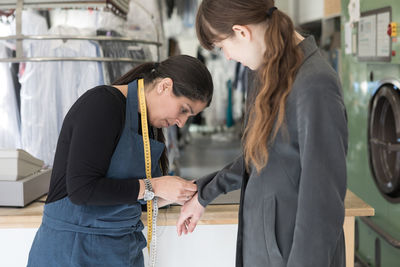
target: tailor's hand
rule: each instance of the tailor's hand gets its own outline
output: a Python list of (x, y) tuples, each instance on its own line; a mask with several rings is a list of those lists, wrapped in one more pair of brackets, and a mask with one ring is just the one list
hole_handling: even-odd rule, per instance
[(205, 210), (205, 208), (199, 203), (198, 198), (198, 194), (196, 193), (191, 200), (187, 201), (181, 208), (181, 211), (180, 216), (177, 222), (177, 230), (178, 236), (181, 236), (182, 232), (185, 234), (189, 233), (188, 232), (192, 233)]
[(156, 196), (162, 198), (171, 203), (177, 203), (182, 205), (187, 201), (192, 198), (192, 197), (197, 191), (197, 185), (192, 182), (193, 181), (188, 181), (177, 176), (164, 176), (160, 177), (151, 179), (153, 189)]

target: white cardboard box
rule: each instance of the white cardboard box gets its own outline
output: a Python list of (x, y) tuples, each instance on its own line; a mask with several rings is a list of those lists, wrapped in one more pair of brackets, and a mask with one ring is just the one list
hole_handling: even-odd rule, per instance
[(44, 169), (34, 174), (22, 179), (15, 181), (0, 181), (0, 206), (7, 206), (22, 207), (26, 205), (47, 193), (49, 188), (51, 175), (51, 169)]
[(34, 157), (25, 151), (20, 149), (8, 150), (0, 149), (0, 181), (15, 181), (31, 175), (36, 172), (43, 168), (44, 162)]

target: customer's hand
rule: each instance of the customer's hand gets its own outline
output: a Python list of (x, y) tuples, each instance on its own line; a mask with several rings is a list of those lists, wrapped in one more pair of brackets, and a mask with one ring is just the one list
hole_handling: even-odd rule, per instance
[(198, 198), (198, 194), (196, 193), (191, 200), (188, 201), (182, 206), (180, 216), (177, 223), (177, 232), (179, 236), (183, 233), (186, 234), (189, 232), (192, 233), (194, 230), (197, 224), (204, 212), (205, 208), (199, 203)]
[(158, 208), (164, 207), (164, 206), (172, 204), (174, 202), (166, 200), (160, 197), (158, 197), (157, 200)]
[(197, 185), (191, 181), (186, 180), (181, 178), (177, 176), (161, 176), (163, 177), (153, 178), (152, 181), (152, 186), (156, 196), (162, 198), (171, 203), (175, 202), (182, 205), (187, 201), (192, 198), (197, 191)]

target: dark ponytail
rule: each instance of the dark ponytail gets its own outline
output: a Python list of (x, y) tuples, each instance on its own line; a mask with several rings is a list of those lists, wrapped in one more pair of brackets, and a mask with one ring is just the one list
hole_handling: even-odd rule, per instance
[[(212, 99), (213, 89), (213, 85), (211, 75), (205, 65), (197, 59), (193, 57), (185, 55), (176, 55), (178, 56), (173, 56), (159, 63), (154, 62), (144, 63), (134, 68), (113, 82), (113, 85), (125, 85), (137, 79), (143, 78), (145, 85), (150, 84), (161, 78), (171, 78), (173, 82), (173, 92), (176, 97), (183, 96), (195, 101), (201, 101), (209, 105)], [(162, 171), (164, 175), (168, 174), (168, 160), (166, 148), (162, 153), (160, 162)], [(156, 140), (165, 143), (165, 138), (161, 128), (153, 130)]]
[(152, 82), (157, 77), (151, 77), (152, 75), (155, 71), (156, 63), (154, 62), (148, 62), (137, 66), (122, 76), (120, 77), (111, 84), (116, 85), (125, 85), (135, 80), (142, 78), (144, 79), (145, 84), (148, 84)]
[(202, 62), (195, 58), (187, 55), (176, 55), (178, 56), (173, 56), (159, 63), (153, 62), (142, 64), (134, 68), (124, 75), (112, 83), (115, 85), (120, 85), (127, 84), (132, 81), (143, 77), (145, 84), (150, 84), (158, 78), (171, 78), (173, 81), (173, 92), (175, 96), (183, 96), (195, 101), (201, 101), (209, 105), (212, 99), (213, 89), (213, 84), (211, 75), (208, 70)]

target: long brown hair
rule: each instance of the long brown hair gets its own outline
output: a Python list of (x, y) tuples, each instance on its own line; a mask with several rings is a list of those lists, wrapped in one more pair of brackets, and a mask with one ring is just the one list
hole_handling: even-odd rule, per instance
[[(157, 78), (171, 78), (173, 81), (173, 94), (178, 97), (183, 96), (195, 101), (199, 100), (209, 105), (212, 99), (213, 91), (213, 84), (211, 75), (203, 63), (199, 60), (193, 57), (185, 55), (180, 55), (176, 56), (173, 56), (159, 63), (151, 62), (142, 64), (134, 68), (112, 83), (114, 85), (125, 85), (137, 79), (144, 78), (144, 85), (153, 83)], [(162, 154), (160, 162), (162, 171), (165, 176), (168, 172), (168, 159), (165, 148)], [(155, 136), (158, 141), (165, 143), (165, 138), (161, 129), (156, 129)]]
[(254, 101), (254, 105), (250, 105), (248, 122), (243, 135), (243, 145), (246, 165), (249, 169), (251, 163), (255, 166), (258, 172), (268, 163), (268, 145), (273, 142), (284, 121), (286, 100), (290, 92), (298, 69), (302, 62), (303, 54), (301, 48), (296, 45), (294, 25), (290, 18), (284, 13), (278, 10), (269, 12), (274, 5), (274, 0), (203, 0), (199, 8), (196, 19), (196, 31), (201, 44), (207, 49), (212, 49), (214, 43), (220, 41), (233, 35), (232, 25), (245, 25), (265, 23), (266, 29), (264, 38), (266, 46), (263, 64), (258, 70), (259, 89)]

